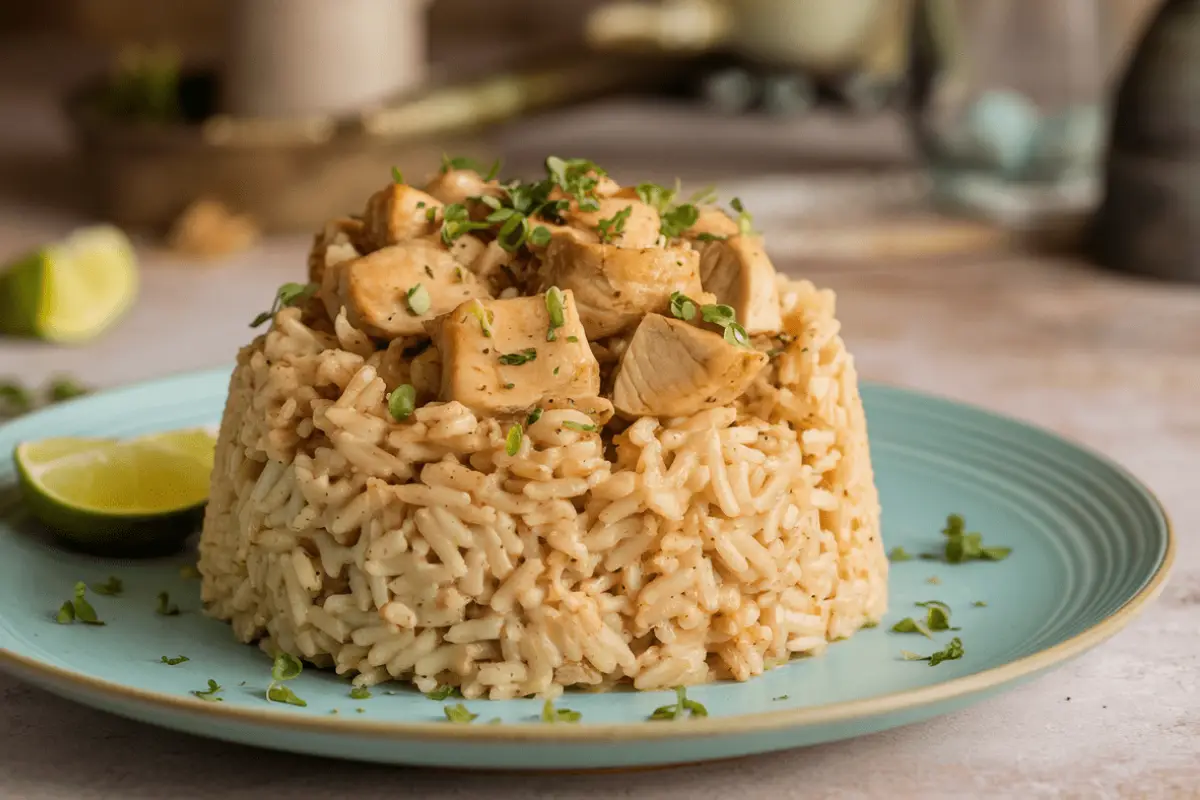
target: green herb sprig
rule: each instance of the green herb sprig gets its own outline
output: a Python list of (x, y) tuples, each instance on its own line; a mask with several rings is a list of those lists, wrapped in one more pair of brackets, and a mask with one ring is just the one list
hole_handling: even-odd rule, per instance
[(736, 322), (736, 313), (731, 306), (719, 304), (708, 304), (700, 306), (688, 296), (675, 290), (670, 297), (669, 308), (674, 317), (687, 321), (693, 320), (698, 309), (704, 321), (722, 328), (724, 340), (728, 343), (746, 349), (750, 348), (750, 338), (743, 326)]
[(501, 364), (509, 366), (518, 366), (537, 360), (537, 354), (536, 348), (527, 348), (513, 353), (502, 354), (497, 358)]
[(554, 702), (548, 699), (544, 703), (541, 715), (541, 720), (546, 723), (574, 723), (580, 721), (582, 716), (581, 712), (565, 708), (561, 709), (556, 708)]
[(63, 603), (56, 615), (55, 619), (58, 624), (71, 624), (77, 621), (84, 624), (99, 626), (106, 625), (99, 618), (94, 608), (86, 598), (87, 587), (85, 583), (81, 581), (75, 584), (72, 599)]
[(613, 217), (606, 219), (601, 219), (598, 223), (596, 229), (601, 241), (605, 243), (611, 243), (616, 236), (620, 235), (624, 232), (625, 226), (633, 210), (633, 206), (627, 206), (616, 212)]
[(557, 329), (565, 326), (565, 297), (562, 291), (556, 286), (550, 286), (545, 293), (545, 305), (548, 313), (549, 323), (546, 338), (547, 342), (557, 341)]
[(677, 703), (656, 708), (648, 719), (652, 721), (677, 720), (687, 717), (708, 717), (708, 712), (704, 705), (687, 697), (686, 687), (680, 686), (675, 688)]
[(288, 704), (305, 708), (308, 704), (283, 683), (292, 680), (301, 674), (303, 666), (299, 659), (290, 654), (281, 652), (274, 659), (271, 672), (272, 679), (266, 691), (266, 697), (268, 701)]
[(965, 651), (960, 637), (954, 637), (944, 649), (935, 652), (925, 657), (907, 650), (901, 651), (902, 659), (910, 661), (927, 661), (930, 666), (935, 666), (945, 661), (962, 659)]
[(223, 702), (224, 698), (216, 696), (225, 689), (213, 679), (208, 679), (207, 684), (207, 690), (192, 690), (191, 694), (200, 699), (209, 702)]
[(470, 712), (468, 708), (462, 703), (444, 706), (443, 712), (448, 722), (456, 724), (469, 724), (478, 718), (478, 714)]
[(1011, 554), (1013, 548), (998, 546), (984, 546), (982, 534), (977, 532), (966, 532), (964, 517), (958, 514), (952, 514), (947, 517), (946, 525), (942, 532), (946, 539), (942, 555), (945, 561), (952, 564), (959, 564), (974, 560), (993, 561), (1002, 561)]
[(250, 328), (256, 328), (269, 321), (283, 308), (299, 305), (314, 295), (320, 287), (315, 283), (302, 284), (296, 283), (284, 283), (277, 291), (276, 296), (269, 311), (258, 314), (250, 324)]
[(187, 662), (190, 660), (187, 656), (181, 655), (174, 657), (168, 657), (164, 655), (160, 658), (160, 662), (167, 665), (172, 666)]
[(457, 687), (449, 685), (440, 685), (432, 691), (425, 693), (425, 697), (431, 700), (438, 701), (443, 701), (449, 698), (461, 695)]

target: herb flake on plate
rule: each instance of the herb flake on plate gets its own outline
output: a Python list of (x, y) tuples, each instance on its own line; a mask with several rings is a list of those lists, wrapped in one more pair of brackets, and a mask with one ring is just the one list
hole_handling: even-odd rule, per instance
[(688, 698), (686, 687), (680, 686), (675, 688), (677, 699), (676, 703), (660, 707), (655, 710), (648, 719), (652, 721), (677, 720), (687, 717), (708, 717), (708, 712), (705, 706), (697, 701)]
[(219, 693), (224, 691), (223, 687), (219, 685), (214, 679), (208, 679), (207, 683), (208, 687), (206, 690), (193, 690), (189, 693), (202, 700), (209, 702), (223, 702), (223, 698), (217, 696)]
[(462, 702), (457, 704), (444, 706), (443, 712), (448, 722), (458, 724), (469, 724), (475, 720), (479, 715), (471, 712)]
[(549, 723), (558, 723), (562, 722), (571, 723), (578, 722), (582, 716), (581, 712), (565, 708), (561, 709), (556, 708), (552, 700), (547, 699), (544, 703), (541, 715), (542, 722)]

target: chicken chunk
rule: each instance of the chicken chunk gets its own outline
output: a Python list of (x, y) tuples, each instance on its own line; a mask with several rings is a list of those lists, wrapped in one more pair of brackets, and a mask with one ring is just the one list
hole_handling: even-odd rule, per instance
[[(563, 215), (568, 226), (586, 234), (585, 240), (598, 242), (604, 240), (619, 246), (629, 248), (647, 248), (655, 246), (660, 235), (660, 216), (654, 208), (639, 200), (616, 197), (607, 197), (598, 199), (599, 211), (584, 211), (574, 207)], [(608, 231), (606, 236), (600, 235), (603, 229)]]
[(667, 311), (671, 294), (676, 291), (694, 295), (701, 291), (698, 253), (687, 246), (678, 247), (630, 249), (608, 244), (582, 242), (573, 237), (555, 235), (546, 250), (540, 272), (541, 290), (554, 286), (573, 292), (588, 339), (599, 339), (633, 327), (648, 312)]
[(760, 237), (734, 236), (726, 240), (705, 242), (700, 249), (700, 275), (704, 289), (716, 295), (718, 302), (732, 307), (740, 324), (751, 334), (778, 332), (782, 327), (775, 268), (765, 252)]
[(353, 243), (362, 235), (363, 223), (359, 220), (348, 218), (339, 218), (329, 222), (315, 235), (308, 259), (309, 283), (321, 284), (327, 266), (355, 258), (360, 254)]
[(618, 366), (614, 382), (613, 403), (618, 414), (630, 419), (646, 416), (667, 417), (687, 416), (711, 408), (728, 405), (742, 395), (769, 360), (764, 353), (729, 343), (717, 334), (676, 319), (649, 313), (637, 328)]
[(340, 264), (329, 270), (322, 288), (322, 296), (331, 317), (336, 317), (339, 308), (345, 306), (350, 323), (373, 336), (388, 339), (425, 333), (423, 323), (449, 311), (469, 299), (490, 297), (486, 286), (467, 269), (460, 266), (446, 249), (434, 241), (418, 239), (382, 248), (368, 255)]
[(362, 240), (366, 250), (373, 250), (436, 233), (441, 225), (440, 211), (444, 205), (438, 199), (409, 185), (393, 183), (369, 197), (363, 217), (364, 228)]
[(562, 326), (552, 329), (546, 294), (500, 300), (473, 300), (426, 324), (442, 360), (440, 400), (457, 401), (477, 412), (487, 414), (513, 413), (551, 402), (588, 407), (599, 404), (599, 367), (584, 337), (584, 333), (571, 292), (561, 292)]
[(481, 203), (468, 205), (469, 198), (485, 196), (502, 197), (506, 190), (495, 180), (487, 181), (475, 171), (470, 169), (448, 169), (437, 176), (425, 187), (424, 191), (445, 205), (464, 204), (470, 207), (472, 217), (485, 217), (492, 210)]

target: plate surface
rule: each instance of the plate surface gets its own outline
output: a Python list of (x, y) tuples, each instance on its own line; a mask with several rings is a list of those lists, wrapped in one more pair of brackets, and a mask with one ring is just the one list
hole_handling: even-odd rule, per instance
[[(17, 500), (11, 459), (0, 460), (0, 668), (63, 696), (131, 718), (205, 736), (290, 751), (389, 763), (488, 768), (600, 768), (670, 764), (759, 753), (866, 734), (955, 710), (1063, 662), (1111, 636), (1161, 590), (1174, 550), (1168, 521), (1153, 495), (1115, 464), (1040, 430), (977, 409), (897, 389), (866, 385), (864, 391), (887, 547), (903, 546), (912, 554), (936, 549), (947, 513), (961, 513), (989, 544), (1014, 548), (1007, 561), (956, 565), (920, 560), (892, 564), (889, 614), (883, 625), (831, 646), (824, 656), (795, 661), (744, 684), (726, 683), (693, 688), (688, 695), (706, 704), (710, 717), (669, 723), (644, 721), (655, 708), (673, 701), (673, 693), (568, 694), (558, 705), (583, 712), (581, 724), (543, 725), (537, 700), (467, 702), (480, 717), (472, 726), (446, 723), (441, 704), (403, 687), (377, 687), (369, 700), (351, 700), (345, 680), (309, 669), (290, 685), (307, 704), (306, 709), (266, 702), (271, 663), (257, 648), (236, 643), (226, 625), (199, 614), (198, 582), (180, 576), (187, 557), (137, 562), (96, 559), (65, 551), (24, 515)], [(0, 454), (22, 440), (65, 435), (127, 436), (179, 427), (217, 424), (229, 373), (225, 369), (176, 377), (68, 402), (0, 427)], [(53, 615), (79, 580), (100, 584), (113, 574), (124, 580), (122, 597), (92, 597), (104, 627), (55, 624)], [(922, 612), (913, 603), (931, 599), (950, 604), (958, 633), (935, 633), (935, 640), (888, 631), (895, 620)], [(954, 634), (962, 638), (966, 656), (934, 667), (900, 659), (901, 649), (927, 654), (942, 648)], [(204, 702), (189, 695), (213, 678), (224, 687), (223, 702)], [(156, 596), (165, 589), (184, 613), (170, 617), (156, 615)], [(176, 667), (160, 663), (161, 656), (190, 658)]]

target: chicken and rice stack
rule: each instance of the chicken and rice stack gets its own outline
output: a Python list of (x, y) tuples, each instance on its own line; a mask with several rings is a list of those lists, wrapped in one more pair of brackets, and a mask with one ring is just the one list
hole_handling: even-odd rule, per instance
[(855, 368), (839, 334), (832, 293), (776, 274), (744, 211), (735, 218), (706, 202), (680, 203), (663, 187), (621, 188), (591, 162), (550, 159), (544, 181), (504, 184), (451, 164), (422, 190), (396, 181), (370, 197), (363, 215), (333, 221), (314, 238), (308, 285), (285, 288), (268, 332), (241, 350), (232, 376), (200, 547), (203, 598), (209, 614), (230, 622), (237, 638), (351, 675), (360, 686), (400, 678), (426, 691), (448, 684), (471, 697), (553, 696), (566, 686), (605, 688), (624, 681), (642, 690), (752, 676), (878, 621), (886, 609), (887, 566)]

